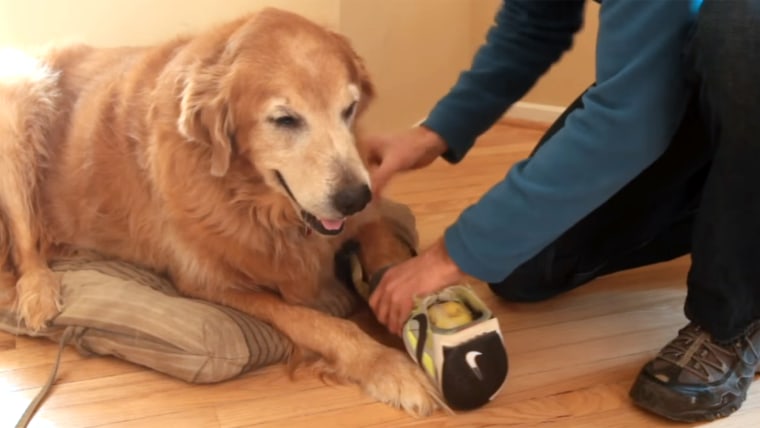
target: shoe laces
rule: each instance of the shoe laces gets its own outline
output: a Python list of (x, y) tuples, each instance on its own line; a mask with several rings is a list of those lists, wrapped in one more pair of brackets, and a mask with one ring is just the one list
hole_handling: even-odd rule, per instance
[[(748, 366), (756, 366), (760, 361), (760, 348), (756, 347), (753, 341), (749, 335), (744, 335), (740, 338), (734, 342), (734, 348), (736, 349), (737, 355), (742, 362), (743, 363)], [(742, 348), (743, 342), (746, 342), (747, 348), (752, 351), (753, 361), (749, 361), (745, 360), (743, 355)]]
[(725, 361), (730, 360), (736, 355), (740, 360), (744, 361), (742, 355), (742, 339), (747, 340), (753, 352), (757, 356), (757, 351), (749, 339), (745, 337), (736, 342), (732, 345), (721, 345), (712, 341), (710, 335), (697, 326), (690, 325), (680, 331), (678, 336), (667, 345), (659, 354), (658, 358), (682, 368), (697, 377), (705, 381), (709, 381), (710, 377), (709, 367), (722, 373), (727, 372), (730, 368)]

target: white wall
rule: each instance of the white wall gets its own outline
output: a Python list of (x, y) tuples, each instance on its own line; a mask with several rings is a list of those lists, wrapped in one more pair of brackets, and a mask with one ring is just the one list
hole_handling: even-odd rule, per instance
[(471, 58), (470, 30), (472, 6), (480, 0), (342, 0), (340, 15), (340, 30), (350, 38), (355, 48), (364, 58), (372, 74), (378, 90), (378, 97), (375, 104), (368, 113), (366, 123), (368, 129), (373, 130), (407, 127), (427, 114), (435, 101), (451, 87), (459, 74), (468, 64)]
[(0, 45), (12, 45), (22, 47), (33, 47), (51, 42), (68, 40), (104, 46), (153, 43), (186, 32), (192, 32), (255, 10), (264, 6), (275, 6), (300, 13), (318, 22), (336, 28), (338, 24), (339, 0), (0, 0)]

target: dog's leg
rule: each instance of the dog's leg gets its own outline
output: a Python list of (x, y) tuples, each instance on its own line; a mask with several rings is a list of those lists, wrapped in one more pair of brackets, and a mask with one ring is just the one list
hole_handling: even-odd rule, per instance
[(5, 222), (2, 215), (2, 211), (0, 211), (0, 306), (4, 307), (12, 304), (15, 300), (15, 285), (18, 279), (13, 271), (10, 255), (11, 250), (9, 237)]
[[(365, 333), (353, 322), (331, 316), (311, 308), (288, 304), (275, 294), (228, 289), (224, 291), (225, 301), (218, 302), (237, 309), (271, 324), (292, 340), (297, 346), (319, 354), (325, 361), (324, 373), (341, 379), (358, 383), (369, 396), (418, 416), (430, 415), (440, 402), (437, 392), (422, 371), (402, 352), (380, 344)], [(207, 300), (209, 296), (198, 296)]]
[[(12, 256), (19, 278), (16, 284), (18, 314), (25, 322), (27, 327), (35, 331), (44, 327), (45, 323), (57, 314), (60, 308), (59, 298), (60, 290), (60, 280), (50, 269), (41, 252), (40, 227), (36, 213), (33, 193), (35, 188), (33, 164), (15, 154), (7, 157), (11, 150), (2, 150), (0, 154), (0, 188), (5, 189), (0, 195), (0, 206), (6, 215), (12, 250)], [(17, 141), (16, 148), (23, 152), (24, 147)], [(0, 129), (0, 138), (3, 138), (2, 131)]]
[(362, 225), (358, 230), (355, 239), (359, 242), (358, 258), (367, 279), (371, 278), (378, 271), (389, 266), (400, 263), (414, 256), (415, 251), (414, 244), (399, 232), (399, 227), (390, 222), (387, 218), (382, 217)]
[(14, 273), (8, 270), (6, 267), (0, 266), (0, 307), (10, 306), (15, 300), (15, 284), (17, 283), (17, 279)]
[(29, 58), (14, 58), (15, 64), (20, 64), (18, 74), (0, 76), (0, 158), (0, 209), (8, 236), (6, 240), (19, 278), (16, 284), (18, 313), (29, 329), (38, 330), (59, 311), (60, 280), (49, 268), (42, 253), (41, 230), (37, 209), (38, 200), (37, 195), (41, 165), (46, 153), (46, 133), (56, 114), (55, 99), (56, 90), (55, 76)]
[(37, 331), (45, 327), (46, 323), (58, 314), (61, 308), (60, 295), (60, 277), (50, 269), (38, 246), (39, 239), (37, 234), (29, 232), (28, 225), (23, 222), (19, 222), (15, 224), (14, 242), (18, 245), (18, 250), (14, 252), (18, 271), (20, 275), (16, 284), (16, 306), (19, 317), (25, 322), (26, 327), (33, 331)]

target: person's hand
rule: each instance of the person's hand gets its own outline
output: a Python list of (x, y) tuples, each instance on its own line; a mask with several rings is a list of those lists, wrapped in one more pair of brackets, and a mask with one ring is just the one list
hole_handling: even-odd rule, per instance
[(370, 136), (364, 139), (363, 143), (369, 153), (369, 166), (373, 191), (375, 195), (379, 196), (393, 175), (397, 173), (421, 168), (430, 164), (447, 150), (447, 146), (443, 139), (435, 132), (423, 126), (418, 126), (399, 133), (382, 135)]
[(415, 297), (428, 295), (460, 281), (465, 275), (448, 255), (443, 239), (440, 239), (431, 247), (418, 256), (392, 267), (384, 274), (380, 283), (371, 296), (369, 303), (378, 320), (392, 332), (400, 335), (403, 325), (412, 311)]

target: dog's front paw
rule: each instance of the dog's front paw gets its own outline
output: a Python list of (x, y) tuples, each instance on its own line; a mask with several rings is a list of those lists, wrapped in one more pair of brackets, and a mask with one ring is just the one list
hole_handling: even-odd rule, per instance
[(380, 401), (402, 409), (414, 416), (427, 416), (433, 413), (437, 408), (442, 407), (442, 401), (439, 394), (421, 369), (412, 362), (408, 356), (394, 349), (384, 347), (365, 368), (365, 376), (360, 382), (365, 392), (374, 398)]
[(60, 293), (61, 285), (59, 276), (55, 273), (48, 269), (39, 269), (25, 273), (20, 277), (16, 285), (17, 297), (17, 313), (29, 329), (36, 332), (45, 327), (47, 322), (56, 316), (61, 308)]

